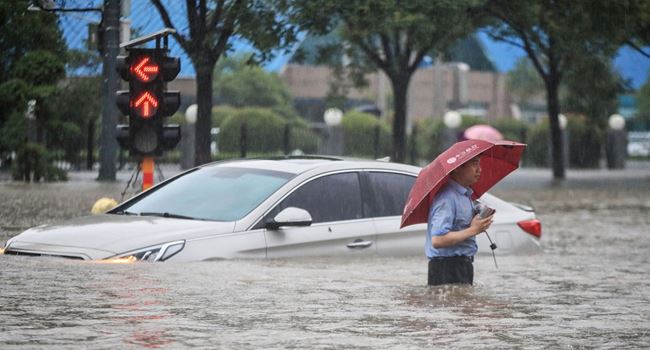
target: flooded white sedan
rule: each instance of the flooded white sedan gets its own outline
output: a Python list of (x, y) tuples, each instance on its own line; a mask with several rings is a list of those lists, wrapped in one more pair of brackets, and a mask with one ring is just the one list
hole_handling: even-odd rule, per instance
[[(197, 261), (236, 258), (276, 258), (306, 256), (373, 256), (424, 255), (426, 224), (399, 228), (403, 206), (420, 168), (396, 163), (323, 157), (302, 157), (259, 160), (241, 160), (214, 163), (195, 168), (170, 179), (128, 200), (106, 214), (89, 216), (32, 228), (7, 241), (4, 253), (12, 255), (54, 256), (86, 260), (102, 260), (110, 262), (158, 261)], [(486, 194), (479, 200), (496, 209), (495, 221), (488, 233), (502, 254), (540, 251), (541, 225), (531, 208), (506, 202), (490, 194)], [(479, 253), (490, 252), (489, 243), (484, 233), (478, 236)]]

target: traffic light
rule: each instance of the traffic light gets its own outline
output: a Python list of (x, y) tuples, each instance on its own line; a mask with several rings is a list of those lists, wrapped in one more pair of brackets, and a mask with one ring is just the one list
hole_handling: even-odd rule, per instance
[(164, 125), (164, 118), (173, 114), (178, 108), (180, 104), (180, 91), (166, 91), (166, 83), (174, 79), (180, 71), (180, 60), (176, 57), (170, 57), (166, 55), (166, 49), (129, 48), (127, 56), (118, 56), (117, 69), (122, 78), (129, 82), (129, 90), (122, 90), (117, 92), (117, 104), (122, 113), (129, 116), (129, 125), (117, 125), (117, 139), (121, 147), (129, 150), (131, 155), (140, 156), (160, 156), (163, 151), (173, 148), (180, 139), (180, 125)]

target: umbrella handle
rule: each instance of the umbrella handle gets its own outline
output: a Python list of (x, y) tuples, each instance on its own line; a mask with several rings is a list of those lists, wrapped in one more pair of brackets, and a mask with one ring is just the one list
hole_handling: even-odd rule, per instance
[(493, 242), (487, 231), (483, 231), (486, 235), (490, 243), (490, 246), (494, 261), (495, 266), (498, 270), (498, 267), (494, 251), (497, 247), (498, 246), (494, 243)]

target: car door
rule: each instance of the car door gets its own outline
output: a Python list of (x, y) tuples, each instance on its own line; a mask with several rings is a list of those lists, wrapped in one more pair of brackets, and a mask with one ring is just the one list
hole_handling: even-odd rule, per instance
[(364, 208), (373, 219), (377, 236), (377, 250), (379, 255), (387, 255), (394, 256), (423, 254), (424, 251), (426, 224), (413, 225), (400, 229), (401, 216), (406, 200), (415, 181), (415, 175), (385, 171), (368, 171), (363, 173), (364, 190), (368, 193)]
[(302, 256), (343, 256), (352, 255), (356, 256), (371, 255), (376, 253), (374, 226), (372, 220), (364, 215), (363, 210), (359, 176), (358, 172), (343, 172), (317, 177), (301, 185), (287, 196), (266, 215), (262, 222), (274, 217), (285, 208), (294, 207), (308, 211), (312, 217), (312, 225), (305, 227), (282, 227), (278, 229), (265, 229), (267, 244), (267, 256), (271, 258)]

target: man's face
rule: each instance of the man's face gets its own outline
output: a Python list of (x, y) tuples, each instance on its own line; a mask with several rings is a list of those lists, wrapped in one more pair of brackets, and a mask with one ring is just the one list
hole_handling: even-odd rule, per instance
[(469, 186), (475, 184), (479, 180), (481, 173), (480, 160), (480, 156), (476, 156), (469, 161), (465, 163), (451, 173), (451, 176), (455, 181), (464, 186)]

